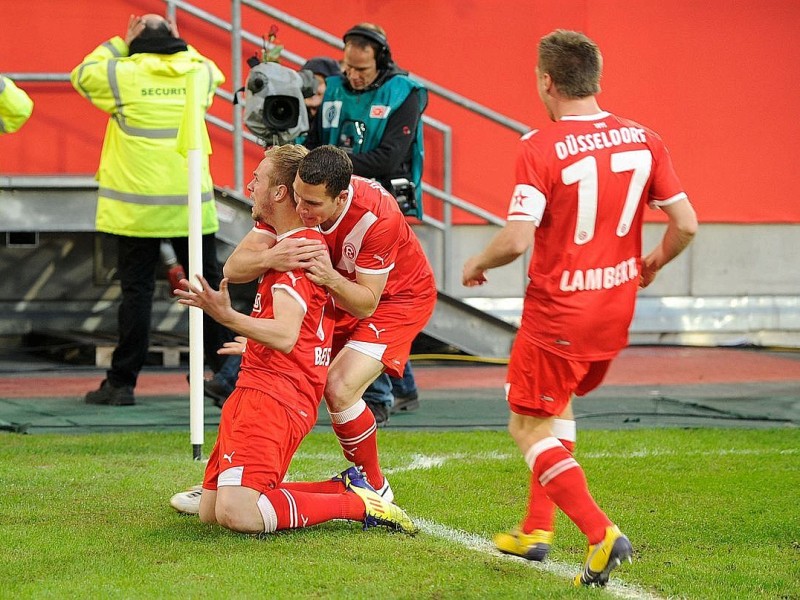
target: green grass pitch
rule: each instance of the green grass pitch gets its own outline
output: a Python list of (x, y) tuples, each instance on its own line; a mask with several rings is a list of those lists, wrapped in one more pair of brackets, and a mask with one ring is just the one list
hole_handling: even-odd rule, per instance
[[(570, 577), (578, 571), (585, 549), (583, 535), (560, 513), (551, 559), (541, 567), (494, 553), (490, 541), (493, 533), (516, 525), (525, 510), (529, 473), (507, 434), (499, 431), (443, 432), (380, 431), (382, 462), (401, 505), (422, 524), (423, 531), (413, 539), (378, 528), (362, 531), (358, 523), (335, 522), (301, 531), (282, 532), (260, 539), (202, 525), (196, 518), (177, 515), (167, 506), (170, 495), (201, 480), (203, 465), (192, 461), (188, 433), (147, 433), (23, 436), (0, 433), (0, 598), (588, 598), (800, 598), (800, 429), (761, 430), (679, 429), (579, 432), (577, 453), (598, 503), (631, 539), (635, 549), (634, 562), (615, 571), (607, 590), (572, 589)], [(332, 433), (312, 433), (302, 445), (289, 473), (292, 479), (325, 479), (346, 466)], [(214, 436), (208, 435), (204, 450), (209, 453)]]

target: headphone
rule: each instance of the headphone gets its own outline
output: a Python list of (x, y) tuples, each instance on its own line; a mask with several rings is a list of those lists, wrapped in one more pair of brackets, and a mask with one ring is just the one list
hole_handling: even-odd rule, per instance
[(347, 31), (343, 36), (343, 41), (347, 42), (347, 38), (352, 35), (356, 35), (361, 37), (374, 44), (378, 47), (375, 52), (376, 64), (378, 70), (383, 70), (387, 68), (392, 61), (391, 51), (386, 36), (377, 31), (357, 25)]

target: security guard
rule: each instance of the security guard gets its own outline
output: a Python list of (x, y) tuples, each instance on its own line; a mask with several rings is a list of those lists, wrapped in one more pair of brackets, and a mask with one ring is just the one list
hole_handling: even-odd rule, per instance
[(19, 88), (15, 84), (11, 79), (4, 76), (0, 76), (0, 135), (15, 132), (25, 123), (32, 114), (33, 106), (33, 102), (26, 92)]
[[(99, 187), (96, 221), (96, 230), (114, 236), (118, 246), (118, 273), (121, 282), (122, 300), (118, 315), (119, 343), (113, 354), (111, 367), (99, 390), (87, 393), (86, 402), (96, 404), (125, 405), (135, 404), (133, 390), (147, 354), (155, 272), (160, 263), (161, 238), (171, 241), (180, 263), (186, 265), (188, 261), (188, 181), (186, 160), (176, 149), (177, 130), (184, 113), (187, 73), (197, 70), (204, 110), (210, 106), (215, 89), (224, 81), (224, 76), (214, 63), (201, 55), (180, 38), (174, 24), (158, 15), (130, 16), (125, 40), (116, 36), (94, 49), (71, 73), (72, 84), (80, 94), (109, 115), (97, 176)], [(204, 275), (217, 288), (221, 277), (214, 239), (218, 224), (208, 160), (205, 155), (202, 164), (202, 219)], [(213, 370), (217, 371), (222, 362), (216, 352), (231, 335), (211, 319), (205, 319), (204, 337), (206, 357)]]

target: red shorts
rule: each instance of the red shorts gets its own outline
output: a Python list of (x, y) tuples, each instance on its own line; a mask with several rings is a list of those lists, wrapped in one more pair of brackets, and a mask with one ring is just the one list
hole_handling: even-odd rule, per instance
[(597, 361), (582, 361), (566, 359), (541, 348), (522, 335), (518, 335), (513, 346), (509, 364), (506, 387), (506, 397), (512, 413), (543, 418), (561, 415), (573, 395), (582, 396), (600, 385), (610, 365), (611, 360)]
[(333, 344), (333, 355), (346, 346), (378, 360), (385, 366), (386, 372), (395, 377), (401, 377), (414, 340), (431, 318), (436, 302), (436, 292), (426, 296), (417, 297), (407, 302), (393, 299), (380, 302), (374, 314), (370, 317), (360, 320), (341, 310), (337, 310)]
[(237, 387), (224, 404), (221, 415), (218, 437), (207, 464), (204, 478), (203, 487), (212, 490), (225, 485), (239, 485), (257, 490), (264, 493), (276, 488), (283, 480), (293, 456), (305, 436), (315, 424), (306, 422), (290, 408), (275, 399), (287, 390), (271, 389), (267, 391)]

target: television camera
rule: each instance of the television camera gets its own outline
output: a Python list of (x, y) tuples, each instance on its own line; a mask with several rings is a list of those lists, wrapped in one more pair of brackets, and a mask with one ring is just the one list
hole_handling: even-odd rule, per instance
[(244, 121), (246, 127), (268, 145), (282, 145), (294, 142), (297, 137), (308, 131), (309, 127), (308, 115), (303, 99), (313, 95), (317, 86), (313, 73), (308, 70), (297, 71), (276, 62), (262, 62), (254, 57), (247, 61), (251, 68), (244, 87), (245, 94)]

